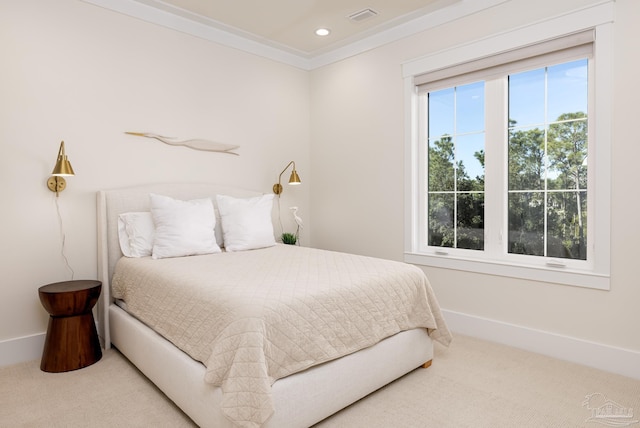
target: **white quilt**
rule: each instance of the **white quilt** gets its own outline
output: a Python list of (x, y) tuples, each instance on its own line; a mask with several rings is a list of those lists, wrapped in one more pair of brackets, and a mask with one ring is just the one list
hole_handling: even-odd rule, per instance
[(124, 300), (130, 312), (192, 357), (207, 366), (205, 380), (223, 389), (222, 412), (240, 427), (259, 427), (272, 413), (271, 386), (275, 380), (373, 345), (385, 338), (408, 329), (424, 326), (435, 340), (448, 344), (451, 338), (428, 280), (420, 269), (404, 263), (295, 246), (279, 245), (267, 249), (157, 260), (124, 258), (118, 261), (112, 282), (114, 297)]

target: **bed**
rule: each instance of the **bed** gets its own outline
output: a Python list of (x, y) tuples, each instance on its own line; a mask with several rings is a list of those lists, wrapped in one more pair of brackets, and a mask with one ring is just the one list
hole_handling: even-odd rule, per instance
[[(231, 252), (236, 239), (220, 230), (222, 202), (227, 229), (231, 230), (226, 197), (234, 203), (257, 200), (272, 201), (258, 192), (211, 184), (151, 184), (150, 185), (102, 191), (97, 194), (99, 276), (103, 283), (103, 291), (98, 309), (98, 330), (104, 349), (114, 346), (193, 420), (201, 427), (309, 427), (390, 382), (419, 367), (429, 367), (433, 356), (433, 339), (448, 345), (451, 337), (427, 279), (419, 269), (400, 263), (365, 257), (279, 244), (243, 251), (242, 246)], [(171, 245), (167, 257), (125, 257), (122, 251), (120, 214), (147, 213), (151, 210), (150, 194), (155, 202), (166, 197), (174, 202), (212, 200), (216, 219), (216, 242), (228, 237), (229, 251), (222, 250), (185, 257), (175, 256)], [(374, 287), (378, 296), (362, 298), (354, 293), (366, 280), (378, 284)], [(186, 308), (186, 300), (193, 305), (218, 305), (211, 316), (199, 306)], [(408, 291), (394, 291), (389, 282), (410, 283)], [(327, 283), (346, 283), (334, 288), (350, 293), (337, 297)], [(270, 201), (269, 220), (272, 231), (277, 215)], [(347, 320), (339, 317), (361, 310), (360, 319)], [(395, 294), (407, 294), (402, 303), (387, 303), (396, 300)], [(322, 324), (327, 332), (320, 335), (311, 332)], [(237, 300), (245, 306), (227, 310)], [(149, 306), (160, 301), (160, 313)], [(387, 321), (385, 311), (398, 313)], [(405, 306), (413, 308), (401, 314)], [(196, 287), (192, 293), (182, 291)]]

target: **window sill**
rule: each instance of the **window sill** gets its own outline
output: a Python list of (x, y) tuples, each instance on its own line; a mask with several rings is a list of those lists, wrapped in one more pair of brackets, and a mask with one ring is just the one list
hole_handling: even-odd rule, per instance
[(464, 271), (491, 275), (495, 275), (535, 281), (560, 284), (595, 289), (610, 290), (610, 276), (598, 273), (572, 270), (565, 268), (559, 268), (540, 266), (528, 266), (496, 261), (472, 259), (449, 255), (426, 254), (405, 252), (404, 257), (405, 262), (417, 265)]

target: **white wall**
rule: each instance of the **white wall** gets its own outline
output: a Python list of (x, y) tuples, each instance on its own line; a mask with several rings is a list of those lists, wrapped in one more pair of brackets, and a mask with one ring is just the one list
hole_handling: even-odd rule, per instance
[[(68, 189), (59, 195), (59, 203), (66, 236), (66, 254), (78, 280), (97, 278), (95, 193), (100, 189), (154, 182), (219, 182), (269, 193), (282, 168), (293, 159), (304, 182), (309, 182), (309, 77), (307, 72), (112, 12), (77, 0), (12, 0), (0, 2), (0, 145), (0, 179), (4, 183), (0, 215), (0, 345), (7, 345), (29, 335), (41, 335), (46, 329), (47, 316), (38, 299), (37, 290), (42, 284), (71, 279), (61, 255), (61, 242), (54, 196), (45, 186), (56, 158), (61, 139), (77, 175), (67, 179)], [(157, 141), (124, 135), (123, 131), (143, 131), (184, 138), (203, 138), (241, 146), (236, 156), (171, 147)], [(309, 186), (286, 187), (281, 203), (287, 212), (284, 225), (290, 224), (287, 206), (298, 205), (305, 221), (309, 220)]]
[[(313, 239), (315, 246), (401, 260), (403, 256), (404, 183), (403, 140), (404, 142), (402, 63), (435, 52), (555, 16), (596, 3), (592, 0), (513, 0), (496, 7), (311, 72), (312, 128), (311, 158), (314, 175), (311, 206), (314, 217)], [(474, 317), (608, 346), (628, 349), (637, 357), (640, 350), (640, 335), (636, 330), (640, 324), (637, 246), (640, 241), (640, 231), (633, 220), (640, 209), (640, 201), (634, 197), (637, 182), (633, 179), (640, 153), (636, 121), (640, 91), (637, 84), (638, 59), (637, 42), (640, 38), (640, 3), (635, 0), (617, 0), (616, 5), (614, 83), (612, 226), (612, 256), (611, 291), (604, 291), (433, 268), (425, 268), (443, 307), (453, 314), (457, 312)]]

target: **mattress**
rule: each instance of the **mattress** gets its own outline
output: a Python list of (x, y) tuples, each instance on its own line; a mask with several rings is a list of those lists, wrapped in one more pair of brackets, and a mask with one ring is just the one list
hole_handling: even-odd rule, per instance
[(123, 258), (118, 261), (112, 282), (114, 297), (124, 300), (128, 311), (206, 367), (205, 381), (221, 387), (223, 392), (222, 412), (239, 426), (260, 426), (273, 412), (270, 387), (275, 380), (368, 347), (401, 331), (419, 327), (426, 328), (432, 338), (447, 345), (451, 338), (430, 285), (421, 269), (403, 263), (354, 255), (293, 246), (279, 245), (259, 250), (156, 260)]

